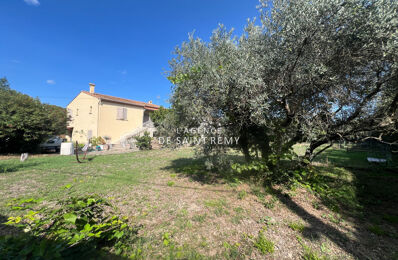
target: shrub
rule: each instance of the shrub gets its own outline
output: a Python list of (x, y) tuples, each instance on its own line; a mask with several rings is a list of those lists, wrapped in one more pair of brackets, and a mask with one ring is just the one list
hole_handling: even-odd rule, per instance
[(26, 210), (23, 214), (9, 218), (5, 224), (20, 228), (26, 233), (20, 236), (10, 237), (4, 237), (0, 239), (0, 246), (7, 259), (21, 258), (23, 259), (27, 258), (42, 259), (83, 257), (94, 256), (100, 252), (96, 249), (100, 249), (106, 246), (112, 248), (116, 254), (123, 254), (128, 247), (126, 241), (133, 237), (136, 232), (133, 228), (129, 227), (125, 220), (113, 214), (113, 209), (107, 201), (97, 196), (88, 196), (84, 197), (72, 197), (58, 203), (57, 209), (42, 207), (37, 210), (31, 210), (26, 214)]
[(96, 137), (92, 137), (90, 140), (90, 142), (92, 145), (94, 147), (98, 145), (104, 144), (107, 142), (100, 136)]
[(150, 137), (148, 132), (146, 131), (143, 136), (140, 137), (140, 136), (135, 137), (136, 141), (136, 146), (141, 150), (148, 150), (152, 149), (151, 142), (152, 138)]

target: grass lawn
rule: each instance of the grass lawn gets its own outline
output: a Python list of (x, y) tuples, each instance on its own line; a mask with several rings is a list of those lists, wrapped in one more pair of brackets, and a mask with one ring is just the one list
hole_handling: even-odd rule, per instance
[[(203, 160), (194, 158), (194, 152), (189, 148), (177, 150), (161, 150), (145, 151), (123, 154), (91, 157), (91, 161), (81, 164), (77, 164), (73, 156), (54, 156), (30, 158), (22, 164), (16, 159), (0, 160), (0, 223), (15, 213), (6, 205), (13, 198), (40, 198), (50, 202), (73, 195), (96, 194), (105, 197), (118, 208), (120, 216), (127, 216), (130, 223), (139, 227), (138, 239), (133, 243), (143, 259), (200, 259), (204, 258), (223, 259), (398, 259), (398, 171), (395, 165), (390, 167), (370, 166), (362, 159), (365, 154), (351, 154), (342, 150), (327, 150), (314, 166), (313, 173), (305, 182), (287, 187), (282, 185), (266, 186), (244, 176), (210, 172), (205, 169)], [(6, 226), (0, 224), (0, 235), (9, 232)]]

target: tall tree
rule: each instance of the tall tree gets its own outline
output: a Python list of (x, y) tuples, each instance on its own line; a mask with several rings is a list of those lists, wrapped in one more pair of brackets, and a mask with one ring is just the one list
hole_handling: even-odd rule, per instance
[[(358, 0), (317, 0), (309, 2), (304, 0), (291, 1), (285, 0), (276, 0), (271, 3), (261, 0), (260, 18), (261, 26), (255, 25), (255, 21), (249, 23), (244, 34), (238, 40), (222, 26), (214, 32), (209, 43), (193, 37), (176, 49), (176, 57), (170, 61), (169, 78), (174, 85), (172, 103), (180, 124), (186, 126), (197, 126), (204, 122), (212, 126), (222, 126), (226, 135), (240, 136), (239, 147), (249, 160), (258, 154), (266, 160), (270, 155), (280, 157), (297, 142), (308, 141), (310, 145), (305, 156), (311, 160), (319, 146), (339, 140), (360, 140), (372, 133), (396, 131), (398, 94), (397, 62), (398, 56), (397, 32), (398, 18), (398, 2), (385, 0), (372, 1)], [(222, 148), (219, 144), (202, 148), (210, 152)]]
[(65, 109), (55, 106), (43, 104), (39, 100), (10, 89), (8, 82), (5, 78), (0, 79), (0, 152), (10, 152), (31, 151), (36, 149), (37, 145), (47, 136), (64, 133), (66, 128), (66, 114)]

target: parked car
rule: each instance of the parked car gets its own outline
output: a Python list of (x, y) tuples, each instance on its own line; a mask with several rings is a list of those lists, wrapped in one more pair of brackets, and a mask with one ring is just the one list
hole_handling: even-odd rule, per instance
[(40, 148), (41, 152), (51, 152), (49, 151), (59, 152), (61, 147), (61, 143), (65, 140), (58, 136), (54, 136), (48, 139), (44, 142), (40, 144)]

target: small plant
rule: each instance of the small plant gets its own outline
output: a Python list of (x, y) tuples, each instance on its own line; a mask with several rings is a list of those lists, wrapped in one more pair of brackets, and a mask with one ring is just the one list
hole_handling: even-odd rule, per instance
[(315, 200), (313, 201), (311, 202), (313, 203), (311, 203), (314, 209), (319, 210), (321, 207), (319, 202)]
[(392, 224), (397, 224), (398, 222), (398, 216), (394, 215), (384, 214), (383, 217), (383, 219)]
[(224, 199), (221, 199), (217, 200), (209, 200), (204, 202), (205, 206), (210, 208), (214, 208), (214, 212), (216, 216), (221, 216), (225, 214), (229, 214), (228, 210), (225, 209), (227, 205), (226, 201)]
[(388, 233), (384, 230), (378, 225), (372, 225), (368, 227), (368, 230), (373, 233), (377, 235), (382, 236), (387, 234)]
[(252, 189), (252, 193), (261, 201), (265, 200), (264, 199), (265, 194), (264, 196), (264, 194), (259, 187), (253, 187)]
[(192, 218), (192, 220), (197, 222), (202, 223), (204, 222), (207, 216), (207, 214), (200, 214), (202, 215), (197, 215)]
[(247, 196), (247, 192), (245, 191), (239, 191), (238, 195), (238, 199), (242, 200), (243, 199)]
[(337, 213), (335, 214), (328, 214), (328, 217), (331, 222), (335, 224), (340, 224), (342, 221), (341, 215)]
[(290, 222), (289, 224), (288, 222), (288, 227), (295, 231), (302, 232), (304, 231), (305, 227), (305, 225), (303, 223), (299, 222)]
[(273, 195), (272, 198), (270, 200), (266, 201), (263, 202), (263, 204), (267, 209), (271, 209), (275, 207), (277, 200)]
[(152, 139), (149, 134), (149, 132), (145, 131), (143, 136), (139, 136), (135, 137), (136, 141), (136, 146), (141, 150), (148, 150), (152, 149), (152, 147), (151, 143)]
[[(38, 209), (31, 210), (26, 213), (26, 207), (22, 208), (25, 211), (22, 215), (11, 217), (10, 216), (5, 224), (17, 227), (23, 229), (25, 233), (23, 236), (19, 236), (0, 241), (0, 248), (5, 248), (9, 259), (18, 258), (35, 258), (39, 259), (64, 258), (68, 258), (88, 256), (93, 256), (99, 252), (95, 250), (105, 246), (113, 248), (117, 254), (123, 255), (129, 247), (124, 243), (132, 238), (136, 231), (128, 226), (124, 218), (122, 219), (112, 213), (113, 211), (111, 205), (105, 200), (96, 196), (87, 196), (85, 197), (73, 197), (58, 202), (58, 205), (55, 209), (37, 205)], [(24, 200), (23, 204), (32, 202), (36, 200)], [(16, 205), (21, 205), (21, 201), (16, 200)], [(92, 251), (87, 249), (92, 247)]]
[(171, 187), (175, 185), (175, 182), (171, 181), (168, 181), (167, 184), (170, 188)]
[(310, 248), (306, 246), (305, 248), (304, 246), (304, 250), (303, 259), (306, 260), (326, 260), (327, 258), (323, 256), (320, 256), (314, 251)]
[(223, 246), (225, 249), (225, 251), (223, 255), (228, 259), (240, 259), (241, 255), (239, 251), (239, 247), (240, 245), (239, 243), (231, 244), (227, 243), (229, 242), (225, 242), (224, 241)]
[(274, 243), (268, 239), (267, 239), (263, 233), (263, 231), (260, 231), (258, 236), (255, 242), (254, 241), (254, 246), (258, 249), (259, 249), (262, 254), (272, 254), (274, 251)]
[(36, 204), (40, 203), (43, 200), (41, 199), (27, 198), (25, 199), (13, 199), (8, 203), (7, 204), (11, 209), (12, 210), (21, 210), (32, 209), (32, 207)]
[(169, 246), (170, 242), (171, 242), (170, 235), (170, 234), (166, 232), (167, 233), (164, 233), (162, 237), (163, 245), (165, 246)]
[(96, 137), (92, 137), (90, 140), (90, 142), (94, 148), (95, 147), (98, 145), (102, 145), (107, 143), (106, 142), (105, 139), (100, 136)]
[(319, 256), (315, 251), (306, 245), (304, 244), (303, 239), (299, 236), (297, 236), (297, 239), (300, 244), (302, 247), (304, 251), (303, 254), (303, 259), (306, 260), (325, 260), (328, 258), (324, 256)]
[(234, 211), (238, 214), (240, 214), (244, 212), (244, 209), (241, 207), (238, 207), (234, 208)]
[(266, 216), (262, 218), (257, 222), (259, 223), (263, 223), (267, 225), (267, 226), (274, 225), (275, 223), (275, 222), (271, 217), (267, 216)]

